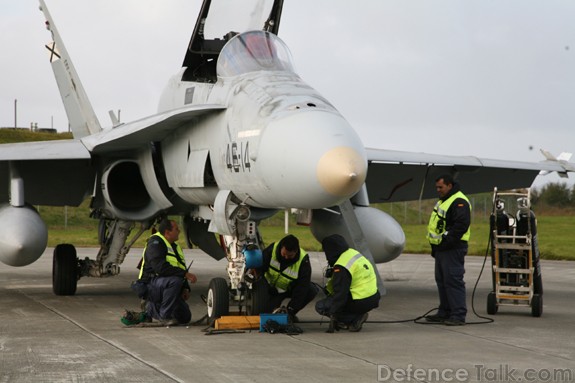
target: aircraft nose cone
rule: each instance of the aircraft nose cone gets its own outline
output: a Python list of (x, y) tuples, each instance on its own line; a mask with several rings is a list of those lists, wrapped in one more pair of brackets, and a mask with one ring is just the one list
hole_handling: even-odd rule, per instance
[(359, 189), (366, 179), (367, 171), (365, 160), (357, 151), (352, 148), (342, 146), (330, 150), (323, 155), (320, 159), (317, 166), (317, 178), (320, 184), (327, 193), (339, 197), (343, 197), (348, 196)]
[(291, 111), (272, 117), (260, 140), (253, 170), (265, 182), (245, 184), (246, 195), (262, 207), (295, 207), (303, 209), (317, 209), (337, 205), (346, 199), (351, 197), (360, 190), (366, 178), (367, 168), (367, 156), (362, 142), (357, 134), (349, 124), (340, 114), (330, 110), (315, 110), (311, 108), (307, 110)]

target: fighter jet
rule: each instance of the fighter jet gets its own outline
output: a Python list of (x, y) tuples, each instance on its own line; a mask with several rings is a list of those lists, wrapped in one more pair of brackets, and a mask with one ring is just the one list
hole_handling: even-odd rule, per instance
[(76, 206), (89, 197), (92, 217), (99, 220), (100, 249), (95, 259), (78, 259), (73, 244), (59, 244), (53, 251), (53, 292), (58, 295), (74, 295), (81, 277), (109, 277), (120, 274), (120, 267), (134, 241), (165, 216), (182, 216), (188, 246), (197, 246), (214, 259), (227, 259), (227, 278), (214, 278), (209, 285), (207, 303), (210, 320), (228, 313), (231, 304), (245, 307), (248, 314), (257, 314), (261, 309), (263, 292), (250, 270), (261, 255), (263, 240), (258, 229), (259, 223), (282, 210), (295, 209), (318, 241), (335, 232), (342, 235), (375, 264), (391, 261), (401, 254), (406, 239), (401, 227), (392, 217), (369, 204), (435, 197), (434, 180), (441, 173), (452, 173), (470, 193), (528, 187), (540, 171), (567, 173), (575, 170), (572, 163), (550, 157), (543, 163), (529, 163), (392, 151), (365, 147), (353, 128), (328, 100), (318, 93), (295, 72), (290, 51), (278, 34), (284, 0), (262, 0), (238, 3), (230, 0), (204, 0), (179, 72), (169, 80), (161, 96), (157, 113), (134, 122), (120, 123), (113, 113), (111, 127), (102, 129), (44, 1), (39, 2), (53, 40), (46, 47), (74, 137), (70, 140), (0, 145), (0, 260), (11, 266), (25, 266), (39, 259), (47, 245), (47, 228), (33, 205)]

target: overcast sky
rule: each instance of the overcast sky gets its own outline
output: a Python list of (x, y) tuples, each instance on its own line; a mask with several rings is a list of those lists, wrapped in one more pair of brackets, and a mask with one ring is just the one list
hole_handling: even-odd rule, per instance
[[(575, 152), (575, 0), (357, 0), (285, 0), (279, 35), (291, 49), (297, 70), (301, 77), (331, 101), (356, 129), (367, 147), (530, 161), (541, 161), (540, 147), (559, 155), (560, 151)], [(202, 0), (46, 0), (49, 8), (102, 125), (111, 126), (108, 110), (121, 110), (121, 120), (126, 122), (155, 113), (159, 96), (168, 78), (180, 69)], [(44, 45), (50, 38), (36, 0), (0, 0), (0, 126), (14, 126), (14, 99), (18, 100), (18, 126), (28, 127), (34, 121), (41, 127), (54, 127), (62, 131), (67, 129), (67, 121)], [(539, 177), (537, 184), (558, 179)]]

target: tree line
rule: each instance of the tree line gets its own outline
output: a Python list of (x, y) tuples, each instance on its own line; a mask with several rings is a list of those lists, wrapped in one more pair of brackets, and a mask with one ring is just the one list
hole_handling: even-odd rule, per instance
[(575, 209), (575, 185), (568, 186), (568, 184), (561, 182), (547, 183), (539, 188), (535, 187), (531, 189), (531, 203), (534, 208), (551, 208), (568, 209), (570, 208)]

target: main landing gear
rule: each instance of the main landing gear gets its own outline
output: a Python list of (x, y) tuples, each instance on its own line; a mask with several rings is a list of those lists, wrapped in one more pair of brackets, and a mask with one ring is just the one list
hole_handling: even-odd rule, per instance
[(133, 243), (152, 225), (148, 222), (142, 223), (140, 229), (128, 243), (127, 239), (134, 225), (133, 221), (113, 220), (108, 220), (100, 219), (99, 238), (101, 246), (96, 260), (78, 258), (76, 248), (71, 244), (60, 244), (55, 247), (53, 255), (53, 267), (52, 272), (53, 292), (57, 295), (75, 295), (77, 288), (77, 283), (80, 278), (85, 276), (96, 277), (106, 277), (118, 275), (120, 271), (120, 267)]

